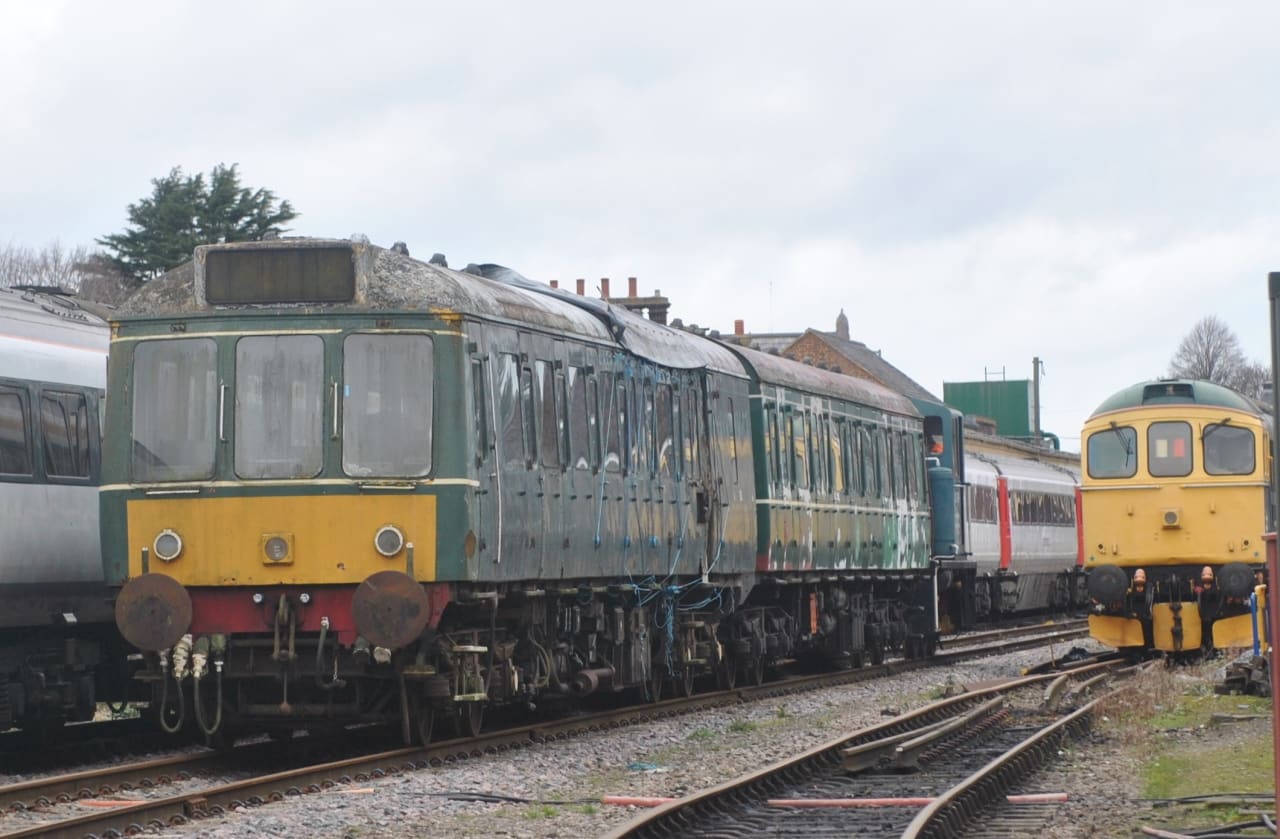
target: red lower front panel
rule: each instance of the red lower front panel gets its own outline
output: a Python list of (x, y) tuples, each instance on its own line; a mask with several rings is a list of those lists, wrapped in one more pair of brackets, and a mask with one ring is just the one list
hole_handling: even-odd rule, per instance
[[(351, 646), (357, 637), (352, 608), (355, 586), (326, 587), (288, 586), (280, 587), (217, 589), (189, 589), (192, 606), (190, 634), (194, 635), (256, 633), (272, 632), (281, 609), (281, 598), (286, 598), (286, 613), (296, 615), (296, 632), (301, 633), (319, 632), (323, 618), (329, 619), (329, 634), (336, 636), (339, 645)], [(445, 608), (452, 598), (452, 588), (448, 584), (424, 585), (430, 606), (429, 627), (437, 626)], [(254, 594), (262, 594), (262, 603), (254, 603)], [(302, 603), (304, 593), (309, 596), (310, 603)]]

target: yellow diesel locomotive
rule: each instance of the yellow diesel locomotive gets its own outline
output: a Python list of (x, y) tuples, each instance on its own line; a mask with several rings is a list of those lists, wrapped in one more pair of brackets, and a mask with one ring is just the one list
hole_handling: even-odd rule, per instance
[(1253, 633), (1248, 599), (1264, 569), (1271, 464), (1270, 422), (1250, 400), (1227, 388), (1204, 381), (1162, 380), (1137, 383), (1107, 398), (1087, 420), (1082, 433), (1083, 542), (1089, 571), (1090, 623), (1092, 637), (1119, 650), (1162, 650), (1174, 654), (1251, 644)]

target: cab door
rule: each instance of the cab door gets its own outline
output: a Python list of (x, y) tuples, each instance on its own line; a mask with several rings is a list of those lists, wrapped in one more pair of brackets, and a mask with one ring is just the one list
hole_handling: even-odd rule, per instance
[(696, 520), (703, 549), (699, 571), (705, 577), (718, 554), (721, 510), (719, 477), (721, 456), (719, 443), (723, 436), (718, 426), (718, 395), (712, 388), (709, 375), (702, 375), (697, 387), (690, 391), (691, 404), (689, 413), (696, 418), (696, 431), (695, 462), (692, 470), (696, 501)]
[(493, 564), (496, 560), (499, 537), (501, 506), (499, 502), (501, 485), (495, 454), (494, 431), (498, 421), (495, 412), (495, 394), (491, 371), (492, 363), (487, 354), (482, 330), (476, 330), (468, 360), (468, 374), (470, 385), (472, 428), (472, 454), (470, 466), (477, 482), (472, 500), (473, 518), (477, 540), (475, 552), (467, 558), (466, 578), (476, 580), (481, 563)]

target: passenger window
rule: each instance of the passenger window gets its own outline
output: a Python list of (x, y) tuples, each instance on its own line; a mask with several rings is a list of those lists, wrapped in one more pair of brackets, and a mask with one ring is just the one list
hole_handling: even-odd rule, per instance
[(807, 443), (804, 416), (788, 415), (788, 422), (791, 428), (792, 451), (793, 457), (793, 486), (800, 489), (806, 489), (809, 485), (809, 474), (807, 466)]
[(658, 384), (655, 396), (655, 414), (656, 424), (655, 447), (657, 451), (657, 474), (669, 477), (675, 472), (676, 447), (674, 443), (671, 391), (671, 386), (666, 384)]
[(567, 375), (569, 424), (568, 437), (569, 465), (575, 469), (586, 470), (591, 468), (589, 434), (595, 429), (589, 418), (587, 407), (587, 383), (583, 368), (570, 366)]
[(600, 373), (600, 388), (602, 401), (601, 410), (601, 420), (603, 424), (603, 463), (606, 471), (615, 472), (622, 470), (621, 455), (621, 442), (624, 438), (622, 427), (625, 421), (625, 407), (622, 403), (622, 385), (614, 386), (614, 376), (610, 373)]
[(532, 369), (523, 366), (520, 372), (520, 401), (522, 421), (522, 450), (526, 464), (530, 469), (538, 462), (538, 447), (537, 424), (538, 415), (534, 402), (534, 386)]
[(80, 394), (46, 392), (41, 399), (41, 429), (45, 459), (45, 473), (50, 477), (88, 478), (90, 474), (87, 408), (85, 397)]
[(519, 395), (519, 368), (515, 354), (503, 353), (498, 356), (497, 385), (498, 414), (500, 427), (501, 460), (506, 463), (524, 462), (522, 424)]
[(586, 383), (587, 389), (586, 405), (587, 417), (589, 459), (590, 467), (594, 470), (599, 468), (601, 461), (601, 444), (599, 419), (600, 413), (598, 386), (596, 378), (589, 378)]
[(733, 467), (734, 481), (736, 484), (739, 480), (738, 463), (738, 449), (736, 431), (736, 417), (734, 411), (734, 401), (728, 398), (728, 422), (730, 455)]
[(653, 446), (654, 421), (653, 406), (653, 384), (649, 380), (642, 383), (636, 383), (632, 389), (637, 399), (636, 408), (638, 415), (637, 420), (633, 425), (634, 443), (633, 467), (636, 471), (652, 476), (656, 469)]
[(560, 371), (554, 374), (555, 386), (555, 407), (557, 436), (558, 462), (562, 467), (569, 463), (568, 424), (568, 408), (566, 375)]
[(845, 491), (845, 453), (844, 438), (845, 424), (841, 421), (829, 427), (830, 460), (832, 467), (832, 488), (835, 493), (843, 495)]
[(860, 447), (862, 455), (862, 495), (869, 498), (878, 497), (880, 492), (880, 476), (877, 463), (876, 444), (879, 438), (873, 438), (871, 430), (865, 427), (860, 427), (859, 431)]
[(780, 489), (791, 485), (790, 480), (790, 469), (789, 444), (786, 438), (787, 418), (784, 414), (780, 419), (775, 413), (773, 432), (776, 452), (775, 460), (778, 465), (777, 476), (777, 481)]
[(27, 436), (27, 416), (25, 406), (25, 400), (21, 394), (15, 391), (0, 391), (0, 473), (7, 475), (32, 475), (31, 456)]
[(1189, 475), (1193, 465), (1192, 460), (1191, 429), (1188, 422), (1155, 422), (1148, 427), (1148, 472), (1154, 477), (1177, 477)]
[(539, 359), (535, 364), (533, 373), (536, 380), (535, 395), (538, 426), (539, 451), (542, 465), (550, 467), (560, 466), (557, 421), (554, 390), (554, 380), (550, 363)]
[(471, 371), (473, 395), (474, 425), (473, 429), (475, 437), (476, 455), (477, 464), (482, 463), (486, 457), (490, 445), (488, 429), (487, 398), (487, 378), (485, 374), (486, 366), (482, 359), (472, 359), (471, 364)]

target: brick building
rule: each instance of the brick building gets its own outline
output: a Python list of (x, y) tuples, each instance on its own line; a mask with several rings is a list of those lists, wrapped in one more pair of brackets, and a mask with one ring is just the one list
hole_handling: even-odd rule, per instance
[(848, 318), (841, 309), (836, 321), (835, 332), (824, 332), (810, 328), (801, 333), (770, 333), (754, 335), (745, 332), (743, 321), (736, 321), (734, 335), (724, 339), (762, 351), (776, 354), (824, 369), (873, 381), (908, 397), (940, 402), (939, 398), (883, 358), (880, 352), (872, 350), (864, 344), (850, 339)]

